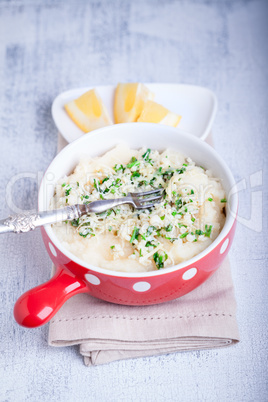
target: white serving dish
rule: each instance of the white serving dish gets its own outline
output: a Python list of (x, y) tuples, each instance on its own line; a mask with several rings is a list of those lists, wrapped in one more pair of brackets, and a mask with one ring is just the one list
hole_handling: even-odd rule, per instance
[[(182, 118), (178, 126), (179, 130), (188, 132), (203, 140), (205, 140), (211, 130), (212, 125), (214, 121), (217, 109), (217, 99), (213, 92), (206, 88), (197, 86), (180, 84), (150, 83), (144, 84), (155, 93), (155, 101), (161, 104), (175, 113), (181, 114)], [(110, 116), (113, 121), (113, 107), (115, 86), (110, 85), (108, 86), (92, 86), (74, 89), (63, 92), (56, 97), (52, 105), (52, 115), (56, 126), (67, 142), (71, 142), (79, 138), (84, 134), (68, 116), (64, 108), (64, 104), (78, 97), (90, 89), (95, 88), (101, 97), (107, 109)]]

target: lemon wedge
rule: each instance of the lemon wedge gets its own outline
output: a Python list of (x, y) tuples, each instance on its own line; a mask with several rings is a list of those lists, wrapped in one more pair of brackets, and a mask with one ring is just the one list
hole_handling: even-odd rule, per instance
[(143, 109), (145, 103), (149, 100), (153, 100), (154, 95), (144, 84), (138, 83), (118, 83), (115, 91), (114, 112), (115, 123), (132, 122), (136, 122)]
[(181, 116), (171, 112), (167, 109), (161, 105), (153, 101), (149, 100), (145, 104), (141, 114), (137, 121), (140, 122), (146, 122), (157, 123), (175, 127), (178, 125), (181, 119)]
[(80, 129), (86, 133), (99, 128), (113, 124), (109, 117), (106, 109), (100, 97), (94, 89), (88, 91), (82, 95), (78, 98), (64, 105), (65, 109), (69, 116)]

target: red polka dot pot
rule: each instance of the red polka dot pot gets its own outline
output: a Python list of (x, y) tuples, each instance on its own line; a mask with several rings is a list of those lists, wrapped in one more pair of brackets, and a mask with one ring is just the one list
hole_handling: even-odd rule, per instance
[(39, 210), (47, 210), (54, 191), (55, 184), (62, 177), (71, 173), (75, 166), (79, 163), (81, 156), (87, 155), (93, 157), (103, 154), (121, 142), (127, 143), (131, 148), (138, 149), (144, 146), (149, 148), (161, 150), (171, 148), (191, 157), (197, 164), (212, 170), (214, 176), (220, 178), (228, 199), (226, 206), (226, 219), (225, 224), (220, 234), (208, 248), (190, 260), (172, 267), (144, 273), (125, 273), (113, 271), (90, 265), (69, 252), (57, 238), (49, 224), (41, 229), (43, 238), (48, 254), (57, 268), (55, 275), (47, 282), (27, 292), (19, 298), (14, 307), (14, 315), (17, 322), (26, 327), (37, 327), (48, 322), (60, 308), (66, 300), (76, 294), (84, 292), (103, 300), (114, 303), (128, 305), (147, 305), (165, 302), (182, 296), (192, 291), (205, 282), (219, 267), (228, 253), (234, 237), (238, 199), (234, 178), (231, 172), (225, 163), (212, 147), (192, 135), (182, 132), (178, 129), (161, 125), (145, 123), (129, 123), (110, 126), (85, 135), (67, 146), (60, 152), (52, 162), (45, 174), (39, 190)]

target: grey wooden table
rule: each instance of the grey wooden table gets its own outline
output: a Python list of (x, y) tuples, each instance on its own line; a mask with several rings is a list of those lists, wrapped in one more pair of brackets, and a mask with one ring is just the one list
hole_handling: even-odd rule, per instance
[(50, 260), (44, 248), (39, 231), (23, 235), (4, 234), (0, 240), (1, 260), (0, 281), (1, 330), (0, 401), (190, 401), (267, 401), (267, 304), (268, 298), (267, 257), (267, 202), (268, 56), (268, 2), (251, 0), (132, 1), (11, 1), (1, 0), (0, 5), (0, 116), (1, 156), (0, 161), (1, 183), (0, 201), (2, 218), (18, 208), (28, 210), (36, 207), (38, 181), (56, 152), (57, 131), (52, 120), (50, 109), (54, 97), (64, 90), (75, 87), (131, 81), (189, 83), (208, 87), (216, 93), (219, 103), (219, 109), (213, 130), (215, 147), (231, 168), (239, 185), (240, 204), (237, 234), (230, 256), (237, 303), (241, 342), (234, 347), (223, 349), (172, 354), (164, 356), (122, 361), (102, 366), (88, 368), (84, 366), (76, 348), (52, 348), (47, 345), (47, 326), (34, 330), (23, 329), (14, 322), (12, 310), (17, 297), (28, 289), (48, 279), (50, 270)]

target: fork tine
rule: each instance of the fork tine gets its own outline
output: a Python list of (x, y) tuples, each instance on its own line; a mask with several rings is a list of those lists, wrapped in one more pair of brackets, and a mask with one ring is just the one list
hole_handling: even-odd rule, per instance
[(141, 204), (141, 206), (137, 206), (136, 209), (140, 210), (141, 209), (145, 209), (150, 208), (154, 206), (155, 206), (156, 203), (152, 203), (150, 204), (146, 205), (148, 204), (143, 205), (145, 204)]
[(159, 192), (160, 192), (164, 189), (160, 188), (158, 189), (152, 190), (144, 192), (134, 193), (133, 192), (129, 193), (131, 196), (137, 197), (141, 197), (147, 195), (153, 194)]
[(163, 195), (158, 195), (160, 196), (157, 196), (149, 198), (139, 199), (139, 202), (142, 203), (149, 202), (157, 200), (161, 200), (162, 196)]

